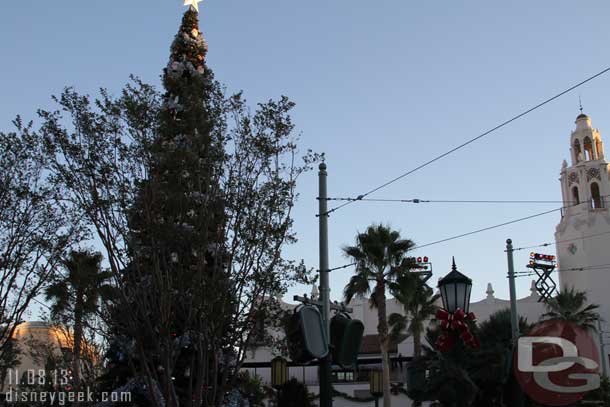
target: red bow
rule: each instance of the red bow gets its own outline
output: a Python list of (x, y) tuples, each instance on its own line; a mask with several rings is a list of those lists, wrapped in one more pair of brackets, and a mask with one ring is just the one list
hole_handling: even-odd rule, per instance
[[(436, 313), (436, 317), (440, 322), (441, 328), (446, 331), (455, 330), (459, 332), (459, 336), (466, 345), (477, 349), (480, 345), (478, 339), (473, 336), (468, 327), (465, 321), (469, 320), (474, 322), (476, 319), (475, 314), (471, 312), (467, 314), (462, 310), (458, 308), (453, 314), (444, 309), (439, 309)], [(436, 343), (437, 348), (442, 352), (445, 352), (451, 349), (455, 343), (453, 336), (448, 334), (448, 332), (443, 332), (439, 337)]]

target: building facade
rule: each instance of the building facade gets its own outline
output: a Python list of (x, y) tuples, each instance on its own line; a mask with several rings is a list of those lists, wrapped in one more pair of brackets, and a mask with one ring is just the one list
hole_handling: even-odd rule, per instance
[[(602, 321), (600, 325), (603, 332), (608, 330), (610, 319), (610, 299), (608, 294), (610, 287), (610, 213), (608, 207), (610, 192), (610, 165), (605, 158), (603, 141), (600, 131), (592, 127), (591, 118), (582, 113), (575, 119), (576, 126), (570, 137), (570, 166), (564, 159), (561, 171), (560, 179), (563, 201), (562, 217), (556, 228), (555, 237), (558, 262), (559, 283), (562, 289), (573, 287), (577, 290), (586, 292), (588, 302), (600, 305), (599, 311)], [(604, 349), (605, 359), (609, 360), (608, 352)]]

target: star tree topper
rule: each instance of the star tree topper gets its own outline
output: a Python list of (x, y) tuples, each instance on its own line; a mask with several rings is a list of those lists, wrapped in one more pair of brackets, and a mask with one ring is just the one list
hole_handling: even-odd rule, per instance
[(204, 0), (184, 0), (184, 4), (185, 6), (189, 5), (194, 8), (198, 13), (199, 11), (199, 7), (198, 3)]

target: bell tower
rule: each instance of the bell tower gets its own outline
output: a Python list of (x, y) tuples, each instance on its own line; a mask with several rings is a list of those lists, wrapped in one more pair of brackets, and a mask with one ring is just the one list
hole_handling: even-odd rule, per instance
[(603, 142), (599, 131), (591, 127), (591, 119), (586, 115), (581, 113), (576, 120), (576, 129), (571, 133), (570, 144), (571, 160), (572, 164), (569, 168), (564, 160), (560, 178), (564, 205), (564, 215), (571, 214), (587, 214), (593, 209), (606, 209), (603, 197), (607, 196), (610, 192), (608, 180), (608, 163), (604, 157)]
[(610, 297), (609, 293), (610, 281), (610, 190), (609, 165), (604, 156), (603, 142), (600, 132), (592, 127), (590, 118), (581, 112), (577, 117), (575, 122), (576, 126), (570, 137), (570, 146), (571, 166), (564, 159), (561, 171), (560, 180), (562, 192), (563, 205), (561, 220), (556, 228), (555, 237), (559, 271), (558, 269), (560, 287), (571, 287), (587, 293), (588, 302), (600, 305), (599, 313), (606, 321), (610, 322)]

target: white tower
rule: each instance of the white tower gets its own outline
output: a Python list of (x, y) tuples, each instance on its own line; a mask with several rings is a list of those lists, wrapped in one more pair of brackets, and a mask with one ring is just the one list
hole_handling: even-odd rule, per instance
[(608, 208), (610, 200), (607, 198), (610, 194), (609, 164), (604, 158), (603, 142), (599, 131), (591, 127), (591, 119), (586, 115), (581, 113), (576, 119), (576, 127), (570, 137), (571, 167), (564, 159), (560, 178), (563, 201), (562, 219), (556, 228), (555, 236), (559, 271), (559, 282), (561, 287), (571, 287), (587, 293), (589, 303), (600, 304), (600, 314), (605, 321), (610, 322), (610, 213)]

